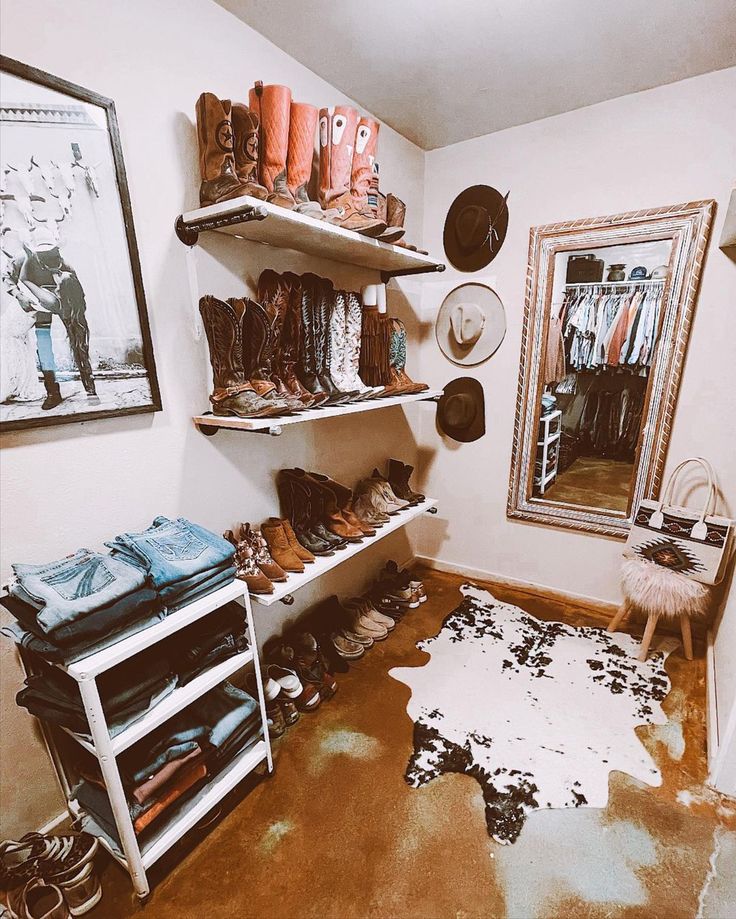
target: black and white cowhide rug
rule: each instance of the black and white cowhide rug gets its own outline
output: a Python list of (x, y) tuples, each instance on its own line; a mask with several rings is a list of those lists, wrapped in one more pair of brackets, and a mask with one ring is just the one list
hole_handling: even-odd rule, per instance
[(446, 620), (438, 635), (416, 645), (432, 655), (427, 665), (416, 668), (394, 668), (389, 673), (413, 690), (407, 709), (414, 722), (414, 751), (407, 768), (406, 781), (416, 788), (444, 773), (462, 773), (475, 777), (482, 788), (488, 833), (501, 844), (516, 841), (528, 813), (535, 809), (607, 805), (609, 772), (617, 769), (653, 786), (661, 784), (661, 774), (633, 730), (638, 725), (667, 723), (660, 703), (671, 688), (660, 650), (642, 664), (635, 659), (639, 644), (628, 635), (538, 620), (515, 606), (499, 602), (486, 590), (467, 584), (460, 588), (466, 599)]

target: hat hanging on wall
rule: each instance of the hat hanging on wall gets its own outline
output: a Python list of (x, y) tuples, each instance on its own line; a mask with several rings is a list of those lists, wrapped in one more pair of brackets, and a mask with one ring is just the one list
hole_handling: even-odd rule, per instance
[(461, 377), (452, 381), (445, 386), (437, 408), (437, 423), (442, 433), (459, 442), (471, 442), (477, 440), (485, 434), (485, 407), (483, 390), (479, 381), (470, 377)]
[(435, 332), (438, 345), (447, 358), (458, 365), (473, 366), (481, 363), (494, 354), (502, 342), (506, 332), (506, 321), (503, 303), (495, 292), (486, 285), (470, 282), (456, 287), (445, 297), (438, 313), (435, 325)]
[(477, 271), (488, 265), (498, 253), (505, 239), (508, 223), (508, 191), (504, 197), (497, 189), (484, 185), (476, 185), (466, 189), (457, 196), (448, 211), (444, 226), (443, 243), (447, 258), (456, 269), (467, 272)]

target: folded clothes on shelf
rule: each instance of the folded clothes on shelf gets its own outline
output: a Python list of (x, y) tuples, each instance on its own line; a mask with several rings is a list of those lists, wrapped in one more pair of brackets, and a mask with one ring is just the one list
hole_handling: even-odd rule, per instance
[[(136, 833), (140, 833), (203, 779), (221, 769), (228, 761), (260, 736), (261, 724), (256, 699), (227, 682), (206, 694), (120, 756), (119, 763), (124, 782), (130, 814)], [(80, 770), (82, 780), (73, 792), (79, 803), (114, 840), (118, 838), (111, 806), (103, 781), (96, 766), (83, 766)]]
[[(170, 694), (178, 684), (178, 677), (172, 670), (169, 659), (158, 648), (123, 663), (99, 676), (97, 685), (111, 736), (115, 736), (139, 719)], [(25, 686), (16, 697), (16, 703), (38, 717), (65, 727), (85, 737), (89, 737), (89, 728), (77, 682), (56, 668), (46, 666), (26, 678)]]
[(246, 620), (244, 607), (232, 601), (213, 614), (198, 622), (172, 637), (166, 644), (170, 658), (175, 664), (180, 686), (190, 682), (206, 670), (230, 657), (245, 651), (248, 647)]

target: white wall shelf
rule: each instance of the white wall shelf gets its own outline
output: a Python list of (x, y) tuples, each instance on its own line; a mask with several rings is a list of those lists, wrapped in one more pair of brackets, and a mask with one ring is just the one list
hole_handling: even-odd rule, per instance
[(175, 223), (175, 230), (180, 240), (189, 246), (196, 245), (200, 231), (213, 230), (278, 248), (286, 249), (380, 271), (385, 284), (393, 276), (444, 271), (446, 266), (431, 257), (403, 247), (387, 244), (314, 218), (247, 196), (189, 211), (179, 216)]
[(284, 426), (328, 418), (338, 417), (424, 401), (438, 401), (444, 393), (440, 390), (428, 390), (418, 394), (391, 396), (341, 405), (310, 409), (298, 413), (277, 418), (241, 418), (234, 416), (217, 416), (207, 413), (193, 417), (194, 423), (201, 432), (210, 436), (222, 428), (241, 431), (253, 431), (267, 433), (276, 436), (281, 434)]
[(289, 574), (286, 582), (274, 583), (274, 592), (270, 594), (250, 594), (251, 600), (256, 603), (268, 606), (280, 601), (290, 605), (293, 601), (293, 592), (320, 577), (332, 569), (372, 546), (381, 539), (400, 529), (424, 513), (436, 513), (437, 501), (428, 497), (421, 504), (401, 510), (382, 527), (377, 530), (375, 536), (365, 538), (362, 542), (349, 544), (345, 549), (337, 550), (333, 556), (317, 557), (313, 563), (305, 565), (305, 572)]

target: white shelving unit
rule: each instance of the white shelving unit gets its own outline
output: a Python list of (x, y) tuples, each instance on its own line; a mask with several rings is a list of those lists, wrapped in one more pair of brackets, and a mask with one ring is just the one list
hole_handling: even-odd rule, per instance
[(541, 464), (541, 474), (537, 475), (535, 469), (534, 484), (538, 488), (540, 496), (544, 494), (548, 486), (556, 478), (557, 474), (559, 455), (559, 442), (561, 435), (561, 421), (562, 413), (559, 409), (542, 416), (539, 423), (539, 438), (537, 442), (537, 456), (535, 465)]
[[(136, 893), (143, 899), (150, 893), (146, 871), (209, 812), (219, 801), (260, 764), (265, 762), (269, 773), (274, 771), (251, 605), (245, 583), (235, 580), (167, 617), (153, 626), (71, 664), (59, 667), (77, 682), (89, 727), (91, 741), (70, 731), (65, 732), (97, 759), (110, 801), (122, 850), (101, 830), (98, 835), (101, 843), (130, 874)], [(192, 796), (169, 808), (145, 834), (145, 842), (140, 843), (133, 826), (116, 757), (208, 691), (251, 663), (254, 664), (261, 720), (260, 739), (244, 749)], [(249, 645), (248, 649), (211, 667), (187, 684), (178, 688), (142, 717), (111, 739), (97, 684), (98, 676), (234, 600), (244, 606)], [(41, 728), (71, 815), (76, 819), (84, 814), (72, 791), (76, 773), (73, 759), (58, 741), (64, 729), (40, 720)], [(27, 674), (34, 673), (34, 657), (21, 647), (21, 657)]]
[(444, 393), (440, 390), (428, 390), (418, 394), (393, 396), (342, 405), (311, 409), (281, 418), (240, 418), (233, 416), (216, 416), (209, 413), (193, 417), (194, 424), (205, 434), (214, 434), (221, 428), (232, 430), (266, 432), (272, 435), (280, 435), (284, 426), (328, 418), (338, 417), (424, 401), (438, 401)]
[(251, 600), (259, 604), (269, 606), (279, 601), (289, 604), (293, 601), (293, 593), (354, 556), (369, 548), (381, 539), (400, 529), (424, 513), (436, 513), (437, 499), (427, 498), (421, 504), (401, 510), (382, 527), (378, 529), (375, 536), (365, 538), (362, 542), (350, 544), (342, 550), (337, 550), (333, 556), (317, 557), (313, 563), (305, 565), (305, 572), (289, 574), (286, 582), (274, 583), (274, 592), (270, 594), (251, 594)]
[(179, 240), (190, 246), (196, 244), (200, 232), (212, 230), (278, 248), (291, 250), (379, 271), (386, 275), (383, 282), (396, 275), (444, 271), (446, 266), (431, 257), (403, 247), (387, 244), (314, 218), (247, 196), (189, 211), (179, 216), (174, 224)]

